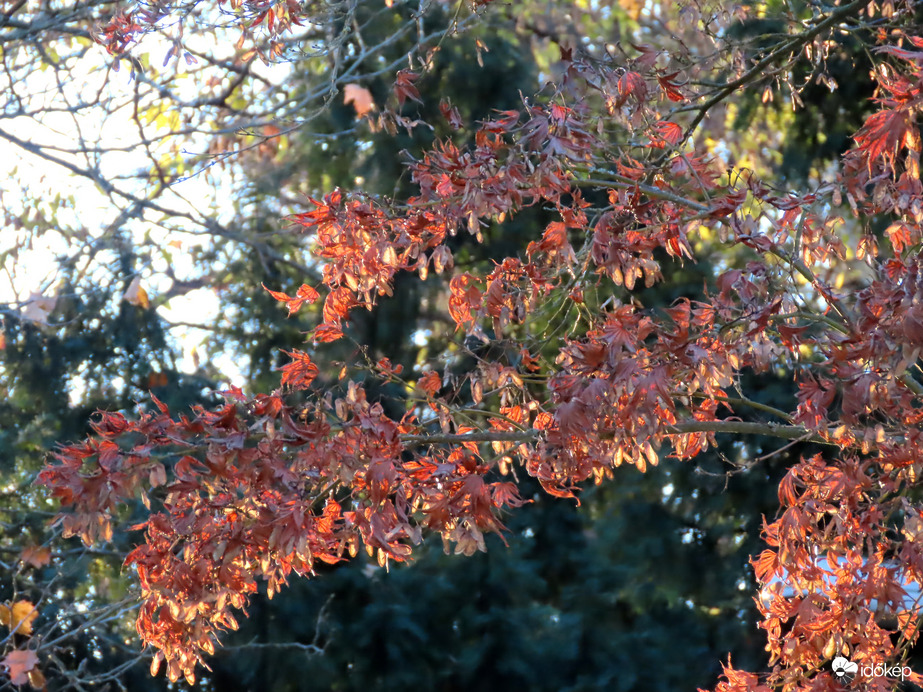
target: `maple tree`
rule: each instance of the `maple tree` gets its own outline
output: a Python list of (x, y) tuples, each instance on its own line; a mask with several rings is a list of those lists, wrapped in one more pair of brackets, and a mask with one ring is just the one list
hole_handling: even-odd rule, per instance
[[(824, 448), (793, 463), (779, 487), (780, 514), (764, 526), (765, 551), (753, 558), (769, 658), (766, 672), (740, 672), (729, 661), (717, 690), (841, 689), (828, 663), (839, 654), (861, 663), (894, 665), (905, 660), (918, 635), (918, 614), (906, 594), (923, 579), (918, 537), (923, 510), (916, 495), (920, 413), (919, 355), (923, 344), (919, 267), (921, 207), (919, 114), (923, 97), (923, 50), (912, 3), (882, 7), (858, 1), (788, 17), (790, 34), (769, 47), (727, 42), (712, 26), (731, 20), (694, 5), (701, 41), (650, 47), (579, 49), (560, 41), (559, 77), (522, 105), (466, 122), (449, 101), (439, 105), (449, 128), (474, 130), (470, 145), (442, 138), (408, 165), (415, 192), (404, 200), (333, 190), (290, 219), (310, 240), (320, 275), (291, 294), (265, 287), (290, 315), (317, 306), (320, 321), (309, 334), (310, 347), (287, 346), (279, 391), (251, 396), (231, 387), (219, 409), (174, 410), (154, 397), (154, 408), (136, 418), (102, 411), (87, 441), (60, 448), (39, 479), (64, 506), (59, 527), (89, 544), (110, 540), (125, 504), (140, 496), (151, 513), (137, 526), (144, 538), (127, 556), (143, 591), (137, 630), (171, 680), (193, 677), (264, 580), (271, 596), (292, 578), (367, 551), (381, 565), (408, 560), (426, 534), (439, 534), (449, 551), (468, 555), (485, 549), (485, 533), (503, 534), (503, 514), (522, 505), (519, 474), (529, 474), (553, 497), (576, 498), (582, 485), (665, 463), (683, 463), (708, 451), (722, 436), (760, 435)], [(873, 37), (875, 101), (837, 171), (794, 192), (744, 165), (723, 166), (706, 140), (716, 113), (738, 94), (755, 89), (800, 99), (789, 66), (806, 59), (817, 76), (841, 33)], [(433, 283), (456, 338), (426, 364), (410, 369), (360, 351), (354, 367), (401, 392), (402, 416), (391, 415), (345, 367), (338, 386), (320, 368), (324, 351), (347, 341), (359, 313), (379, 308), (407, 276)], [(490, 266), (456, 266), (460, 236), (479, 244), (485, 234), (538, 206), (554, 214), (520, 256), (496, 257)], [(346, 94), (357, 115), (385, 131), (422, 126), (406, 113), (429, 95), (418, 91), (415, 71), (394, 74), (394, 97), (372, 109), (369, 91)], [(660, 310), (645, 306), (643, 290), (661, 282), (671, 265), (708, 260), (717, 272), (709, 286)], [(786, 410), (762, 403), (746, 386), (747, 376), (772, 371), (794, 378), (799, 392)], [(122, 15), (104, 32), (109, 50), (122, 51), (142, 25)], [(37, 660), (19, 649), (4, 659), (14, 685), (26, 680)], [(298, 20), (288, 5), (275, 15), (270, 34)], [(893, 680), (872, 676), (860, 681), (869, 689), (892, 689)], [(451, 366), (467, 350), (477, 364), (461, 374)]]

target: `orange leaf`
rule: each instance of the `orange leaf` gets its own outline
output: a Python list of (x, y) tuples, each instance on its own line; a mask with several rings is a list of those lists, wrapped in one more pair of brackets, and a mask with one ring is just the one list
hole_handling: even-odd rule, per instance
[(633, 96), (639, 103), (644, 99), (647, 93), (647, 86), (643, 77), (637, 72), (627, 71), (619, 79), (617, 83), (617, 89), (620, 97), (619, 104), (624, 103), (629, 96)]
[(294, 297), (290, 296), (283, 292), (274, 291), (261, 284), (266, 291), (275, 299), (286, 304), (288, 308), (290, 316), (300, 309), (304, 303), (312, 304), (318, 300), (319, 296), (318, 292), (312, 287), (306, 284), (302, 284)]
[(344, 86), (344, 104), (352, 103), (358, 116), (362, 117), (371, 111), (375, 109), (375, 103), (371, 92), (366, 88), (354, 83), (351, 83)]
[(863, 126), (854, 137), (860, 152), (864, 153), (869, 167), (881, 158), (892, 163), (900, 148), (914, 141), (916, 137), (910, 114), (906, 111), (885, 109), (868, 117)]
[(165, 387), (169, 382), (168, 376), (164, 373), (160, 372), (151, 372), (147, 378), (147, 388), (151, 389), (159, 387)]
[(314, 331), (313, 335), (314, 341), (322, 343), (327, 343), (335, 341), (339, 339), (344, 335), (341, 329), (333, 325), (327, 324), (320, 324)]
[(25, 563), (33, 566), (39, 568), (49, 564), (51, 557), (51, 548), (32, 545), (25, 548), (20, 555), (20, 560)]
[(32, 624), (38, 616), (38, 612), (35, 608), (34, 604), (26, 600), (14, 602), (11, 607), (9, 604), (0, 605), (0, 623), (11, 629), (17, 634), (32, 635)]
[(449, 313), (459, 327), (467, 323), (475, 321), (475, 315), (482, 301), (482, 293), (474, 284), (475, 278), (469, 274), (463, 274), (453, 278), (450, 283)]
[(46, 689), (46, 680), (41, 670), (37, 667), (33, 667), (28, 673), (28, 683), (35, 689)]
[(672, 146), (677, 144), (682, 137), (683, 131), (681, 127), (675, 123), (667, 121), (659, 121), (653, 125), (654, 131), (651, 136), (651, 146), (658, 148), (665, 148), (667, 145)]
[(430, 371), (423, 376), (418, 382), (418, 387), (432, 397), (436, 395), (441, 386), (441, 380), (438, 374), (434, 371)]
[(350, 309), (356, 305), (356, 299), (348, 288), (342, 286), (335, 289), (328, 294), (325, 300), (323, 311), (324, 322), (331, 325), (335, 325), (339, 326), (341, 322), (347, 319)]
[(145, 290), (141, 285), (141, 281), (140, 276), (135, 276), (121, 299), (133, 305), (148, 309), (150, 306), (149, 298)]
[(294, 299), (286, 293), (279, 291), (274, 291), (265, 286), (265, 283), (260, 285), (274, 298), (279, 301), (287, 303)]
[(24, 650), (15, 650), (10, 653), (2, 660), (2, 664), (7, 670), (10, 677), (10, 681), (15, 685), (23, 685), (30, 682), (30, 673), (36, 666), (38, 662), (38, 657), (34, 651)]
[(377, 362), (376, 367), (384, 377), (391, 377), (400, 374), (403, 370), (403, 366), (400, 364), (393, 366), (389, 358), (382, 358)]
[(288, 385), (296, 389), (307, 389), (313, 381), (318, 376), (318, 368), (311, 360), (309, 355), (301, 351), (283, 351), (282, 352), (291, 357), (292, 361), (280, 368), (282, 372), (282, 386)]

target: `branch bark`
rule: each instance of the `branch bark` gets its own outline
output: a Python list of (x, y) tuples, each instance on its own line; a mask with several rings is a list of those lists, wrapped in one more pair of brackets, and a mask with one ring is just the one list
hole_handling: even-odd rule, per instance
[[(832, 444), (819, 434), (801, 426), (784, 424), (732, 420), (706, 421), (686, 420), (666, 428), (666, 433), (673, 434), (706, 433), (760, 435), (789, 440), (801, 440), (826, 444)], [(440, 433), (413, 435), (401, 435), (400, 439), (409, 447), (431, 444), (461, 444), (467, 442), (512, 442), (525, 443), (537, 440), (543, 431), (531, 429), (520, 431), (480, 431), (460, 434)]]

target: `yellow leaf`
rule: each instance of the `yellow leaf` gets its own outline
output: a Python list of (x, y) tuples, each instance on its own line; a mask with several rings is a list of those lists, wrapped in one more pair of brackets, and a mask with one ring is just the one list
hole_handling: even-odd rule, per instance
[(835, 277), (834, 284), (835, 289), (841, 289), (845, 283), (845, 272), (838, 272)]
[(9, 604), (0, 605), (0, 623), (13, 630), (15, 634), (31, 635), (32, 631), (32, 624), (38, 616), (38, 612), (35, 608), (34, 604), (26, 600), (14, 602), (11, 607)]
[(619, 4), (628, 14), (632, 20), (637, 21), (640, 17), (644, 8), (645, 3), (641, 0), (620, 0)]

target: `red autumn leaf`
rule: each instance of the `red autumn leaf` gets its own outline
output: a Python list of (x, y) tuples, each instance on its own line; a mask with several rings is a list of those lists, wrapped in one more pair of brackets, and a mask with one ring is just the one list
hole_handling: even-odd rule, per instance
[(516, 485), (512, 483), (492, 483), (490, 487), (493, 505), (497, 507), (518, 507), (523, 505), (526, 501), (522, 500)]
[(469, 323), (473, 323), (478, 309), (481, 305), (482, 293), (474, 284), (475, 278), (466, 273), (453, 278), (450, 283), (449, 313), (459, 327)]
[(676, 145), (682, 138), (683, 131), (682, 127), (675, 123), (666, 121), (660, 121), (654, 124), (651, 136), (651, 146), (658, 148), (663, 148)]
[(5, 656), (2, 661), (2, 666), (6, 668), (12, 684), (17, 685), (24, 685), (30, 682), (30, 673), (35, 669), (38, 664), (38, 656), (34, 651), (28, 650), (14, 650)]
[(438, 374), (431, 370), (418, 380), (418, 387), (430, 397), (435, 397), (441, 387), (441, 379)]
[(403, 369), (403, 365), (399, 364), (395, 367), (389, 358), (382, 358), (376, 363), (375, 367), (384, 377), (388, 378), (402, 374)]
[(394, 91), (400, 105), (403, 105), (407, 99), (422, 103), (419, 92), (414, 83), (420, 78), (420, 75), (409, 70), (405, 70), (398, 71), (394, 86)]
[(458, 110), (447, 98), (443, 98), (440, 102), (440, 112), (453, 130), (459, 130), (464, 127), (464, 123)]
[(292, 297), (283, 292), (272, 291), (263, 284), (261, 284), (266, 291), (275, 299), (286, 304), (288, 308), (290, 316), (300, 309), (304, 303), (312, 304), (318, 300), (319, 294), (314, 288), (306, 284), (302, 284), (297, 291), (296, 296)]
[(167, 405), (156, 397), (155, 395), (151, 394), (151, 399), (152, 401), (161, 413), (166, 414), (170, 412)]
[[(140, 525), (146, 536), (125, 560), (136, 573), (143, 598), (136, 627), (172, 680), (192, 676), (265, 579), (270, 597), (290, 578), (365, 550), (382, 565), (408, 559), (428, 529), (465, 555), (486, 548), (484, 533), (503, 531), (498, 509), (521, 503), (514, 482), (490, 483), (487, 476), (520, 466), (553, 496), (571, 497), (589, 482), (602, 483), (626, 463), (642, 471), (669, 456), (688, 460), (717, 445), (717, 436), (776, 438), (784, 454), (741, 447), (742, 472), (770, 458), (788, 465), (778, 486), (778, 514), (762, 531), (767, 548), (752, 564), (763, 587), (757, 600), (770, 668), (759, 675), (725, 667), (720, 692), (833, 689), (829, 660), (842, 653), (867, 662), (903, 660), (920, 623), (905, 601), (922, 568), (923, 508), (916, 493), (923, 454), (923, 389), (915, 366), (923, 349), (923, 261), (907, 249), (918, 243), (923, 212), (918, 133), (923, 59), (907, 45), (923, 47), (923, 40), (901, 35), (898, 11), (878, 30), (888, 62), (874, 72), (881, 95), (836, 178), (837, 191), (780, 192), (763, 152), (752, 149), (758, 165), (713, 162), (703, 148), (663, 156), (643, 149), (645, 133), (653, 147), (668, 148), (683, 142), (683, 125), (661, 120), (663, 101), (697, 101), (688, 121), (731, 157), (740, 143), (723, 116), (756, 75), (754, 57), (776, 75), (792, 54), (788, 41), (759, 56), (724, 34), (701, 60), (695, 50), (668, 55), (658, 47), (638, 46), (635, 60), (602, 59), (603, 44), (591, 50), (563, 47), (552, 89), (520, 97), (524, 112), (503, 111), (466, 137), (436, 143), (409, 165), (416, 196), (399, 200), (335, 191), (294, 220), (313, 235), (311, 248), (328, 292), (315, 342), (334, 341), (355, 307), (374, 308), (389, 297), (398, 279), (435, 286), (456, 258), (473, 269), (440, 286), (453, 322), (484, 338), (473, 368), (459, 377), (463, 335), (450, 342), (432, 294), (419, 294), (433, 320), (430, 360), (415, 364), (418, 392), (396, 416), (359, 383), (366, 367), (395, 387), (398, 368), (356, 338), (355, 360), (330, 364), (342, 382), (322, 392), (247, 396), (231, 389), (219, 411), (198, 408), (175, 419), (157, 398), (137, 416), (104, 413), (87, 442), (59, 449), (39, 479), (62, 504), (61, 531), (90, 541), (105, 540), (139, 495), (157, 508)], [(530, 209), (557, 214), (561, 220), (532, 226), (525, 257), (472, 254), (466, 246), (485, 239), (484, 253), (499, 248), (507, 219)], [(695, 246), (705, 287), (684, 286), (670, 308), (640, 290), (676, 273), (661, 270), (674, 259), (693, 259)], [(818, 5), (812, 25), (785, 24), (811, 50), (834, 48), (856, 23), (823, 24), (833, 10)], [(308, 389), (320, 373), (312, 355), (295, 350), (281, 370), (282, 386)], [(792, 377), (799, 382), (797, 405), (761, 403), (771, 390), (747, 392), (754, 379)], [(247, 20), (279, 32), (298, 3), (250, 4), (243, 0)], [(118, 16), (103, 32), (106, 44), (115, 48), (136, 29), (131, 14)], [(402, 71), (393, 85), (398, 103), (420, 99), (415, 73)], [(370, 90), (350, 83), (343, 96), (364, 117), (375, 108)], [(292, 312), (320, 295), (305, 284), (295, 296), (270, 292)], [(26, 601), (0, 607), (0, 620), (27, 637), (15, 622)], [(658, 76), (658, 64), (682, 65), (689, 84), (677, 83), (678, 73)], [(453, 128), (461, 128), (461, 114), (446, 101), (439, 107)], [(799, 460), (797, 446), (807, 442), (825, 452)], [(686, 23), (699, 27), (698, 6), (685, 2)], [(856, 239), (872, 218), (886, 233)], [(419, 125), (389, 112), (380, 125)], [(477, 320), (489, 317), (494, 331), (487, 339)], [(885, 690), (888, 681), (859, 681)]]
[(339, 325), (348, 318), (350, 309), (358, 304), (352, 292), (347, 287), (337, 287), (328, 294), (325, 300), (323, 311), (324, 323), (331, 325)]
[(329, 343), (337, 340), (343, 337), (344, 334), (340, 328), (336, 326), (327, 324), (320, 324), (313, 332), (313, 341), (320, 343)]
[(644, 79), (639, 73), (631, 71), (627, 71), (618, 79), (617, 86), (619, 97), (618, 103), (622, 104), (630, 97), (634, 98), (637, 102), (643, 101), (647, 95), (647, 85)]
[(306, 284), (302, 284), (296, 292), (296, 300), (298, 301), (295, 306), (289, 306), (290, 312), (294, 309), (298, 309), (304, 303), (312, 304), (318, 300), (319, 296), (318, 292), (312, 287)]
[(906, 111), (886, 109), (874, 114), (867, 119), (862, 128), (855, 134), (855, 140), (858, 146), (858, 151), (862, 153), (870, 168), (875, 161), (892, 162), (897, 155), (901, 147), (912, 147), (915, 143), (919, 143), (919, 136), (916, 128), (911, 119), (910, 113)]
[(289, 386), (295, 389), (308, 389), (317, 376), (319, 371), (317, 366), (312, 361), (309, 355), (301, 351), (281, 351), (293, 359), (287, 364), (281, 367), (282, 376), (281, 381), (283, 386)]
[(896, 253), (903, 253), (904, 249), (913, 246), (920, 242), (921, 238), (921, 232), (919, 226), (909, 224), (905, 222), (897, 222), (890, 225), (885, 231), (894, 247)]
[(672, 101), (677, 102), (681, 102), (687, 99), (680, 89), (681, 85), (674, 81), (680, 72), (674, 72), (667, 75), (657, 77), (659, 85), (667, 97)]
[(546, 229), (540, 242), (534, 242), (529, 245), (526, 252), (530, 256), (540, 252), (548, 254), (554, 254), (569, 246), (567, 238), (567, 227), (564, 223), (558, 222), (552, 222)]

